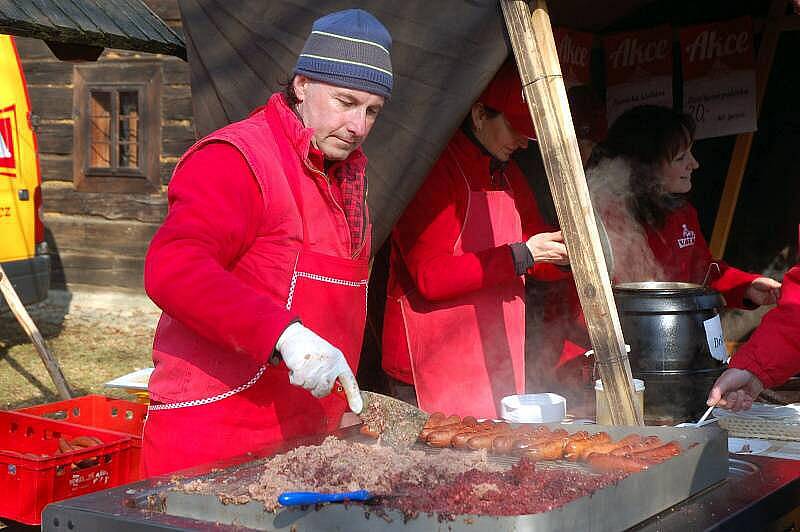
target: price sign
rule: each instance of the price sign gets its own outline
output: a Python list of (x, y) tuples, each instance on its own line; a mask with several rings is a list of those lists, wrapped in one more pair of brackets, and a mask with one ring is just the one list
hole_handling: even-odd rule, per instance
[(684, 94), (683, 109), (695, 119), (697, 126), (695, 138), (705, 138), (756, 131), (756, 86), (753, 45), (752, 21), (748, 16), (734, 20), (685, 28), (679, 32), (684, 83)]
[(627, 109), (645, 104), (661, 105), (669, 107), (673, 107), (672, 82), (672, 31), (668, 25), (654, 28), (610, 35), (603, 40), (607, 78), (607, 113), (609, 125)]

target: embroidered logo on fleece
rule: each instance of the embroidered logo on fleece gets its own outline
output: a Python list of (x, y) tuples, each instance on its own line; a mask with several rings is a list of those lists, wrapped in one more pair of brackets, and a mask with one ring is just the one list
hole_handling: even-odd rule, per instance
[(678, 247), (682, 249), (691, 246), (695, 245), (696, 236), (694, 231), (689, 229), (686, 224), (682, 224), (683, 230), (682, 237), (677, 239)]

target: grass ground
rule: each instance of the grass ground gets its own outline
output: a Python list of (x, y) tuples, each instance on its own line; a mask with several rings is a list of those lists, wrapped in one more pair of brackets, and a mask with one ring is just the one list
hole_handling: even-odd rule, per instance
[[(153, 328), (137, 324), (137, 320), (128, 320), (118, 315), (109, 315), (108, 319), (76, 320), (63, 320), (58, 324), (34, 318), (51, 351), (58, 360), (74, 397), (95, 393), (131, 400), (135, 400), (132, 396), (121, 390), (104, 388), (103, 384), (112, 379), (152, 364), (151, 355)], [(8, 312), (0, 314), (0, 409), (12, 409), (60, 400), (53, 383), (33, 345), (19, 324)], [(32, 532), (39, 527), (28, 527), (17, 523), (0, 521), (1, 532)]]
[[(48, 323), (38, 323), (41, 332), (45, 338), (51, 351), (58, 360), (68, 383), (75, 396), (97, 393), (131, 399), (133, 398), (121, 391), (104, 388), (103, 383), (132, 371), (151, 365), (151, 351), (153, 330), (145, 327), (134, 328), (67, 321), (60, 325)], [(0, 315), (0, 409), (11, 409), (59, 400), (53, 383), (34, 347), (21, 327), (10, 314)]]

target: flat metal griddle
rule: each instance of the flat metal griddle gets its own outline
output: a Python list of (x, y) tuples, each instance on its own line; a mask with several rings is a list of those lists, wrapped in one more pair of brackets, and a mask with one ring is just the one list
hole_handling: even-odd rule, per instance
[[(696, 429), (665, 427), (615, 427), (566, 425), (568, 431), (586, 430), (590, 432), (606, 431), (615, 439), (634, 433), (659, 436), (664, 441), (677, 440), (684, 450), (682, 454), (666, 462), (629, 476), (614, 484), (548, 512), (517, 516), (487, 516), (461, 515), (452, 520), (442, 520), (440, 516), (423, 514), (409, 520), (399, 511), (368, 504), (334, 504), (302, 509), (286, 508), (273, 513), (265, 511), (261, 502), (233, 503), (227, 497), (178, 491), (175, 487), (193, 479), (207, 480), (219, 487), (218, 492), (232, 497), (246, 492), (246, 487), (257, 479), (262, 470), (263, 458), (236, 466), (214, 469), (204, 475), (188, 476), (170, 483), (140, 490), (131, 490), (128, 505), (169, 516), (194, 519), (198, 521), (266, 530), (299, 532), (311, 530), (370, 531), (375, 529), (413, 531), (446, 530), (540, 531), (565, 530), (612, 531), (628, 528), (724, 480), (728, 474), (727, 432), (713, 426)], [(584, 466), (566, 462), (542, 462), (540, 467), (557, 468), (580, 468)], [(340, 436), (352, 441), (362, 441), (354, 430), (342, 432)], [(510, 467), (514, 460), (509, 457), (495, 457)]]

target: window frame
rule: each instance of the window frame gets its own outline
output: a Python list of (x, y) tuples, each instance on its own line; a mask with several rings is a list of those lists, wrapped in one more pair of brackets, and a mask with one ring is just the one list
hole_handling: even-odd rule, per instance
[[(76, 190), (85, 192), (150, 193), (161, 190), (160, 162), (161, 142), (161, 65), (151, 64), (104, 63), (98, 64), (76, 65), (74, 69), (73, 107), (74, 111), (73, 180)], [(103, 91), (112, 93), (111, 127), (111, 156), (115, 159), (112, 168), (91, 166), (91, 115), (92, 91)], [(138, 97), (138, 168), (118, 167), (119, 127), (119, 93), (136, 90)]]

